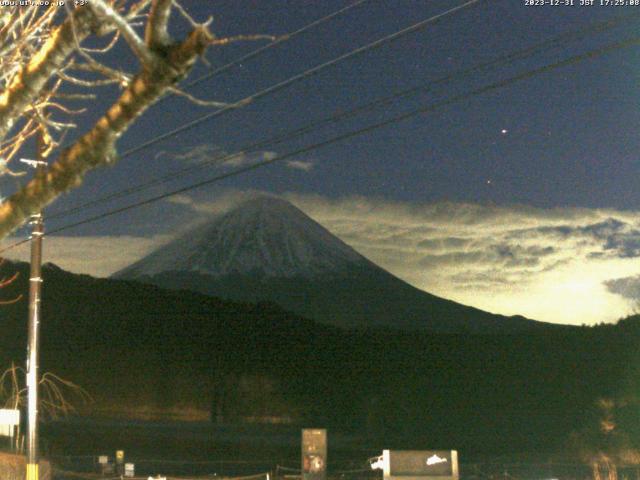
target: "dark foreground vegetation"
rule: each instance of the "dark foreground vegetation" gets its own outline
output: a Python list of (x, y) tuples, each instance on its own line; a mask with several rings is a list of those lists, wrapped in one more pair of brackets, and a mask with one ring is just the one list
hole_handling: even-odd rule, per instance
[[(168, 291), (134, 282), (97, 279), (71, 274), (49, 265), (44, 270), (45, 281), (42, 328), (42, 366), (85, 387), (96, 400), (84, 410), (84, 414), (179, 415), (183, 419), (206, 412), (211, 421), (229, 425), (250, 422), (282, 422), (294, 425), (319, 425), (348, 434), (356, 434), (372, 444), (408, 448), (423, 445), (491, 455), (524, 451), (542, 453), (573, 451), (578, 456), (597, 446), (602, 415), (613, 415), (619, 444), (633, 447), (633, 438), (640, 438), (640, 410), (634, 400), (640, 386), (640, 317), (630, 317), (613, 326), (540, 330), (536, 335), (443, 335), (376, 330), (345, 331), (297, 317), (272, 304), (231, 303), (196, 293)], [(0, 338), (0, 361), (7, 366), (12, 360), (22, 363), (25, 355), (27, 306), (24, 300), (0, 310), (3, 334)], [(3, 267), (21, 271), (20, 279), (0, 292), (5, 300), (25, 291), (28, 277), (25, 264), (7, 264)], [(608, 413), (603, 413), (602, 398), (613, 399)]]

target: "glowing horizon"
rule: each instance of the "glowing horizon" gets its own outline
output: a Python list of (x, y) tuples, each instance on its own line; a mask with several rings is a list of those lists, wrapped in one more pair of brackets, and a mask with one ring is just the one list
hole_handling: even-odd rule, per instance
[[(548, 322), (580, 325), (614, 321), (633, 313), (640, 296), (640, 213), (599, 209), (542, 209), (525, 206), (487, 206), (464, 203), (443, 202), (420, 205), (360, 197), (336, 199), (291, 193), (284, 196), (330, 231), (370, 260), (412, 285), (433, 294), (497, 314), (517, 315)], [(50, 237), (45, 244), (45, 259), (73, 272), (105, 277), (141, 258), (173, 237), (177, 225), (168, 225), (164, 234), (79, 237)], [(188, 197), (172, 199), (172, 203), (189, 211), (191, 216), (202, 221), (225, 210), (246, 196), (247, 192), (228, 192), (215, 202), (198, 201)], [(28, 260), (28, 249), (26, 245), (8, 257)]]

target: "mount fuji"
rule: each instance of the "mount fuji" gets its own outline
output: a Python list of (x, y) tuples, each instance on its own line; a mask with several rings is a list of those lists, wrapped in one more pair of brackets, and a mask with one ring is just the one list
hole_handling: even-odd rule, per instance
[(517, 316), (509, 317), (492, 314), (429, 294), (411, 286), (368, 260), (287, 201), (276, 197), (258, 196), (242, 203), (226, 213), (182, 235), (128, 267), (114, 274), (114, 278), (136, 280), (166, 288), (190, 290), (229, 299), (254, 302), (270, 301), (308, 318), (342, 327), (353, 328), (380, 327), (448, 333), (513, 333), (551, 325)]

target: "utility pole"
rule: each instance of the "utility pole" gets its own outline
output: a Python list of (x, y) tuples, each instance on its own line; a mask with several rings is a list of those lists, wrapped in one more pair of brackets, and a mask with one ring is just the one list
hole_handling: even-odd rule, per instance
[[(29, 294), (28, 350), (27, 355), (27, 368), (26, 378), (28, 402), (27, 423), (27, 465), (26, 480), (39, 480), (38, 463), (38, 363), (39, 331), (41, 300), (41, 290), (42, 238), (44, 230), (42, 211), (31, 216), (30, 224), (32, 225)], [(41, 133), (38, 137), (38, 157), (37, 161), (27, 160), (23, 162), (36, 167), (35, 176), (43, 174), (46, 163), (43, 157), (45, 147), (43, 137)]]

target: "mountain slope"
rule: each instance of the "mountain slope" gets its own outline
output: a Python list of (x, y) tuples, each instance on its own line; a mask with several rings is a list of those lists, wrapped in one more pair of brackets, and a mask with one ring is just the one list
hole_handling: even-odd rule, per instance
[(114, 275), (119, 278), (134, 278), (142, 276), (152, 276), (171, 271), (191, 272), (216, 277), (238, 274), (248, 274), (265, 277), (293, 277), (302, 276), (310, 278), (343, 270), (354, 266), (370, 264), (366, 259), (288, 202), (272, 197), (259, 197), (244, 203), (241, 207), (213, 222), (202, 225)]
[(495, 315), (434, 296), (411, 286), (369, 261), (291, 204), (281, 199), (262, 196), (244, 202), (224, 215), (188, 232), (127, 268), (115, 274), (115, 278), (139, 280), (167, 288), (192, 290), (229, 299), (248, 301), (269, 300), (306, 317), (344, 327), (383, 327), (440, 332), (508, 333), (534, 328), (543, 324), (522, 318)]
[[(216, 385), (245, 376), (250, 380), (259, 374), (268, 379), (286, 379), (288, 356), (308, 339), (316, 340), (336, 336), (332, 327), (324, 326), (319, 330), (315, 323), (285, 311), (273, 304), (254, 304), (225, 301), (199, 293), (163, 289), (138, 282), (99, 279), (67, 272), (51, 264), (45, 264), (42, 269), (43, 279), (40, 352), (42, 372), (51, 371), (86, 388), (98, 402), (89, 408), (93, 413), (105, 411), (120, 414), (149, 410), (167, 414), (169, 409), (184, 404), (207, 413), (215, 397)], [(5, 301), (23, 296), (18, 302), (0, 306), (0, 362), (1, 370), (14, 362), (23, 363), (27, 341), (27, 325), (29, 264), (7, 261), (0, 264), (0, 278), (6, 278), (18, 272), (17, 280), (0, 291), (0, 300)], [(239, 403), (239, 399), (230, 394), (224, 398), (227, 410)], [(274, 403), (275, 414), (293, 415)]]
[[(637, 393), (639, 322), (590, 329), (574, 327), (559, 331), (543, 329), (519, 335), (443, 335), (421, 332), (392, 332), (385, 330), (342, 330), (289, 314), (271, 303), (258, 305), (225, 301), (193, 292), (162, 289), (135, 281), (118, 281), (73, 274), (45, 264), (41, 324), (41, 372), (52, 371), (85, 387), (98, 402), (86, 408), (88, 414), (187, 419), (192, 411), (231, 423), (279, 418), (294, 421), (298, 427), (311, 424), (322, 425), (334, 431), (353, 430), (364, 436), (361, 445), (396, 445), (403, 449), (432, 441), (434, 431), (443, 444), (483, 453), (560, 450), (569, 433), (584, 426), (585, 413), (597, 398)], [(25, 296), (20, 302), (0, 307), (0, 365), (8, 366), (11, 359), (21, 364), (25, 359), (28, 279), (28, 264), (7, 262), (0, 266), (0, 278), (20, 272), (18, 280), (0, 291), (0, 299), (7, 300), (21, 293)]]

